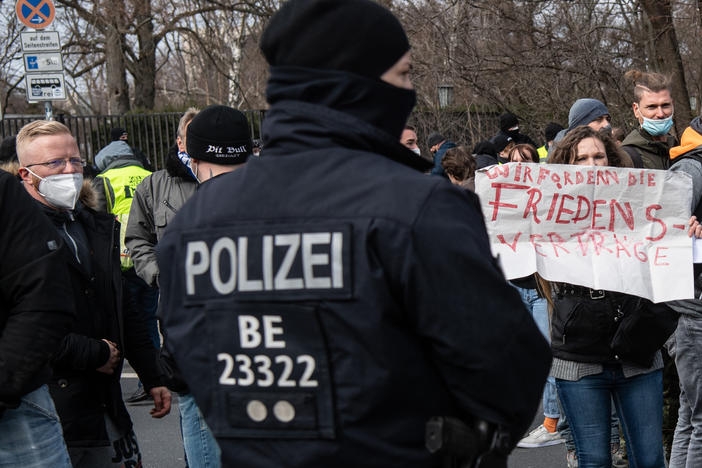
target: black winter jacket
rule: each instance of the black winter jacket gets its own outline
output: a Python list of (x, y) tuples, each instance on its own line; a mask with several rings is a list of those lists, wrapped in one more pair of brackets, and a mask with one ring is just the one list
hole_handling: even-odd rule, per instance
[(108, 414), (121, 431), (131, 428), (131, 420), (122, 399), (120, 380), (122, 361), (111, 376), (97, 371), (109, 358), (109, 347), (101, 339), (107, 339), (116, 343), (122, 357), (126, 357), (137, 372), (147, 389), (160, 385), (157, 364), (157, 353), (150, 340), (144, 319), (137, 311), (131, 298), (123, 292), (119, 253), (119, 224), (112, 215), (98, 213), (87, 207), (79, 206), (73, 213), (61, 212), (46, 207), (44, 211), (58, 229), (64, 229), (64, 223), (81, 223), (88, 241), (89, 267), (81, 265), (72, 254), (69, 261), (69, 274), (76, 303), (77, 320), (73, 329), (63, 340), (54, 362), (54, 374), (50, 384), (50, 389), (63, 426), (64, 436), (69, 447), (107, 445), (109, 441), (104, 424), (104, 413)]
[(532, 420), (551, 361), (550, 351), (513, 287), (508, 285), (491, 254), (482, 215), (471, 206), (471, 195), (440, 177), (429, 177), (411, 168), (414, 155), (383, 131), (347, 113), (302, 101), (279, 101), (271, 107), (264, 124), (265, 153), (234, 172), (206, 182), (181, 209), (157, 248), (161, 275), (163, 323), (171, 350), (220, 446), (223, 466), (270, 467), (430, 467), (441, 463), (424, 448), (424, 425), (431, 416), (479, 417), (509, 427), (515, 443)]
[(13, 176), (0, 170), (0, 418), (4, 409), (18, 407), (21, 397), (48, 382), (50, 375), (49, 360), (72, 325), (75, 313), (65, 262), (69, 254), (61, 238), (50, 223), (42, 215), (35, 202)]
[(551, 330), (553, 356), (563, 359), (579, 362), (600, 363), (617, 362), (615, 355), (610, 345), (612, 339), (624, 314), (625, 306), (636, 299), (632, 296), (608, 291), (592, 290), (588, 288), (566, 284), (562, 284), (554, 302)]

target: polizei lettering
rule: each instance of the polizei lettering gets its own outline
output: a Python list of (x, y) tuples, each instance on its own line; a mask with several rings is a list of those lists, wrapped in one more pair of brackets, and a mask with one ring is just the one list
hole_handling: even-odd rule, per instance
[(220, 235), (201, 240), (189, 240), (185, 242), (184, 263), (186, 297), (207, 297), (266, 292), (336, 290), (347, 289), (345, 277), (348, 269), (346, 231), (330, 231), (326, 232), (308, 232), (265, 234)]

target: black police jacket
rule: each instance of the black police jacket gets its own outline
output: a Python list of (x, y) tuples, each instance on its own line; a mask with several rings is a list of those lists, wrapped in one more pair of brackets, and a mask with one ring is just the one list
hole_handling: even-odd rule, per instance
[(469, 195), (443, 178), (426, 176), (406, 165), (412, 154), (374, 127), (347, 114), (304, 102), (279, 102), (267, 113), (265, 156), (250, 159), (244, 167), (203, 184), (177, 215), (158, 247), (163, 322), (168, 345), (221, 448), (223, 466), (270, 467), (415, 467), (439, 466), (440, 460), (429, 454), (424, 445), (424, 425), (431, 416), (478, 417), (508, 426), (516, 443), (533, 418), (551, 361), (550, 351), (513, 287), (508, 285), (492, 257), (481, 214), (471, 204)]

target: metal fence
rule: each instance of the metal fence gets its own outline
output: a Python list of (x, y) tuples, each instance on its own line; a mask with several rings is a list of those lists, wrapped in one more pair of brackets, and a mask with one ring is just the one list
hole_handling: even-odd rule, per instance
[[(112, 128), (124, 128), (128, 134), (128, 142), (131, 146), (139, 149), (147, 155), (156, 169), (163, 168), (168, 150), (176, 142), (177, 128), (181, 113), (154, 113), (154, 114), (74, 116), (63, 114), (56, 114), (55, 120), (62, 122), (69, 128), (76, 139), (83, 157), (92, 164), (96, 153), (110, 142), (110, 132)], [(44, 115), (19, 115), (15, 116), (5, 116), (0, 122), (0, 131), (2, 138), (17, 134), (20, 128), (31, 121), (44, 119)], [(261, 126), (265, 112), (261, 110), (244, 111), (247, 117), (253, 138), (260, 138)]]

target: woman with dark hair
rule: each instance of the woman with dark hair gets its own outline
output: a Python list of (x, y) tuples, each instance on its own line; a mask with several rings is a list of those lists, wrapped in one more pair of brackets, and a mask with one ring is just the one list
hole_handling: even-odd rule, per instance
[(475, 184), (474, 180), (475, 176), (476, 164), (473, 156), (465, 146), (458, 146), (460, 147), (451, 148), (447, 150), (441, 161), (442, 167), (450, 180), (454, 185), (458, 185), (473, 192), (475, 191)]
[[(554, 291), (551, 336), (554, 359), (551, 374), (555, 378), (559, 396), (574, 438), (579, 468), (611, 467), (610, 436), (610, 406), (613, 401), (620, 419), (627, 446), (628, 459), (631, 467), (662, 468), (664, 464), (662, 445), (662, 360), (660, 351), (653, 351), (642, 360), (618, 355), (612, 346), (617, 334), (623, 335), (627, 329), (619, 326), (627, 316), (633, 317), (640, 311), (651, 311), (674, 318), (667, 306), (622, 293), (593, 289), (571, 284), (553, 284)], [(548, 162), (558, 164), (570, 164), (588, 166), (623, 166), (616, 145), (610, 137), (587, 126), (580, 126), (570, 131), (558, 145)]]
[(529, 144), (517, 144), (511, 148), (508, 154), (508, 162), (539, 162), (539, 158), (537, 150), (533, 145)]

